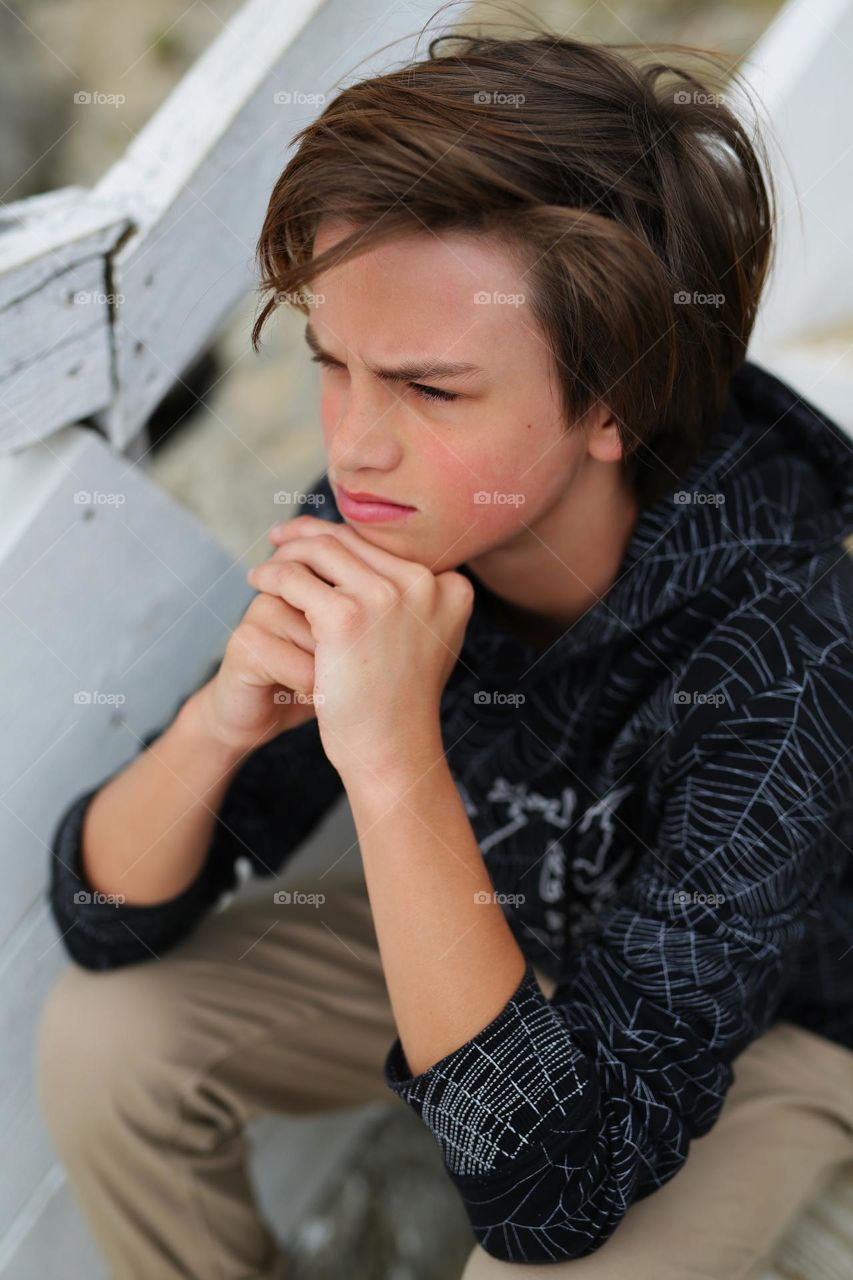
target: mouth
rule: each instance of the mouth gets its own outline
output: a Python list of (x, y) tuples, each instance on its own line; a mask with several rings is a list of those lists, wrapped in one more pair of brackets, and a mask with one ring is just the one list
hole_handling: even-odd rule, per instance
[(352, 491), (339, 484), (337, 491), (351, 503), (359, 503), (395, 507), (405, 510), (413, 510), (417, 509), (408, 504), (400, 503), (384, 496), (363, 491)]
[(394, 502), (380, 497), (359, 492), (351, 492), (339, 485), (335, 493), (337, 505), (344, 517), (363, 523), (374, 523), (406, 519), (416, 513), (417, 508)]

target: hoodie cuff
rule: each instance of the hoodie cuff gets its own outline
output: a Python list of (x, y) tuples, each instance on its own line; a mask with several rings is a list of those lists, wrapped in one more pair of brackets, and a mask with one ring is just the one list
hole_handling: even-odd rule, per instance
[(69, 956), (84, 968), (104, 970), (157, 957), (180, 940), (211, 905), (233, 891), (236, 873), (216, 828), (207, 856), (195, 878), (175, 896), (155, 904), (127, 904), (110, 895), (91, 890), (82, 868), (82, 827), (88, 807), (102, 783), (77, 797), (64, 812), (53, 834), (50, 881), (45, 894)]
[(593, 1104), (598, 1085), (589, 1076), (587, 1061), (540, 988), (529, 961), (518, 985), (496, 1017), (473, 1038), (419, 1074), (412, 1077), (399, 1036), (392, 1043), (383, 1066), (385, 1085), (414, 1108), (437, 1140), (448, 1172), (457, 1177), (481, 1177), (519, 1169), (532, 1157), (542, 1157), (542, 1142), (557, 1119), (563, 1121), (575, 1105), (586, 1112)]

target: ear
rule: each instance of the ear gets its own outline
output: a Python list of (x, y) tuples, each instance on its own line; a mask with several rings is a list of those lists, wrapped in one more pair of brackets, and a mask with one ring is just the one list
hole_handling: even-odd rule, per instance
[(617, 462), (623, 457), (623, 445), (616, 419), (608, 410), (602, 409), (597, 416), (593, 419), (589, 428), (588, 445), (589, 454), (597, 460), (604, 462)]

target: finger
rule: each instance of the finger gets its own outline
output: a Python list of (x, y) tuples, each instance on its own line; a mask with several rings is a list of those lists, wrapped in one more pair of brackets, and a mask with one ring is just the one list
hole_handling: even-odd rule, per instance
[(279, 522), (271, 527), (267, 535), (269, 540), (277, 544), (291, 537), (295, 533), (305, 532), (307, 529), (318, 526), (328, 529), (333, 522), (308, 515), (293, 516), (287, 521)]
[(309, 624), (303, 613), (279, 597), (271, 595), (263, 591), (259, 591), (250, 603), (245, 615), (247, 620), (266, 628), (273, 634), (282, 639), (290, 640), (309, 653), (315, 652), (315, 640)]
[(250, 583), (258, 589), (278, 597), (303, 612), (309, 623), (339, 598), (334, 587), (322, 580), (307, 566), (296, 561), (288, 563), (270, 560), (254, 567), (247, 575)]
[(277, 638), (263, 628), (248, 624), (235, 630), (229, 641), (229, 647), (234, 651), (242, 651), (239, 661), (242, 669), (253, 673), (267, 684), (278, 684), (302, 693), (310, 693), (313, 689), (315, 674), (314, 658), (292, 643)]
[(387, 598), (390, 584), (375, 571), (358, 555), (333, 536), (321, 537), (317, 536), (294, 539), (280, 547), (269, 564), (282, 564), (288, 561), (304, 564), (329, 583), (360, 599), (371, 600)]
[(271, 558), (278, 559), (284, 548), (297, 538), (309, 539), (326, 534), (333, 536), (378, 573), (392, 581), (404, 592), (423, 577), (425, 567), (419, 563), (407, 560), (369, 542), (348, 525), (326, 521), (311, 516), (299, 516), (287, 522), (286, 529), (279, 535), (277, 548)]

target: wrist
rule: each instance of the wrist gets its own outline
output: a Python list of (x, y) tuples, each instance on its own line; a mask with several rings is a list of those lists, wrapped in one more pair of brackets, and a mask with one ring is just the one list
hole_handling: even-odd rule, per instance
[(188, 749), (203, 752), (210, 757), (212, 753), (223, 771), (236, 769), (248, 753), (247, 746), (224, 739), (218, 731), (211, 713), (210, 700), (210, 680), (186, 699), (179, 711), (174, 725), (186, 740)]
[(403, 794), (427, 776), (433, 777), (440, 768), (447, 766), (440, 725), (437, 721), (433, 724), (407, 728), (404, 738), (384, 737), (382, 749), (364, 753), (366, 758), (359, 758), (352, 754), (348, 763), (336, 759), (335, 766), (348, 793), (366, 791), (375, 795)]

